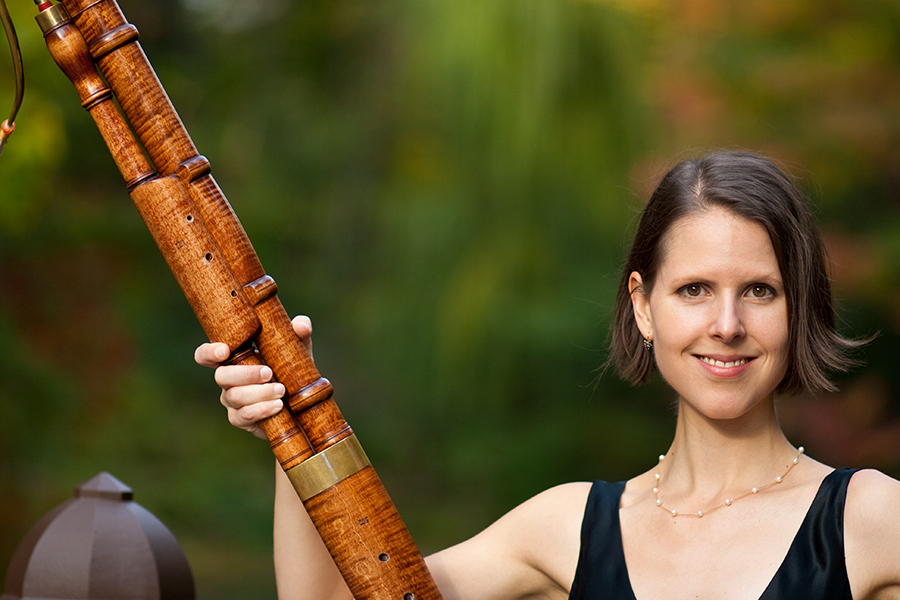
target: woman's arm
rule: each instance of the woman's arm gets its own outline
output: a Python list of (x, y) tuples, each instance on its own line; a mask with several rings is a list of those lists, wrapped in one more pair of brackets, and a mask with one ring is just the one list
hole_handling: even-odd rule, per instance
[(853, 475), (848, 489), (844, 515), (845, 553), (848, 573), (854, 598), (878, 600), (900, 600), (900, 519), (897, 512), (897, 500), (900, 496), (900, 482), (874, 470), (863, 470)]
[[(512, 600), (529, 598), (566, 599), (578, 556), (578, 544), (581, 518), (590, 484), (567, 484), (550, 489), (522, 504), (473, 538), (427, 557), (426, 562), (445, 600)], [(274, 542), (275, 571), (279, 600), (352, 600), (351, 595), (282, 469), (276, 465), (276, 488)]]
[(571, 483), (554, 487), (528, 500), (508, 513), (475, 537), (428, 557), (427, 563), (446, 600), (566, 599), (574, 576), (579, 553), (581, 522), (590, 487), (590, 483)]
[(352, 600), (351, 594), (283, 469), (276, 463), (276, 488), (273, 531), (275, 576), (279, 600)]
[[(578, 557), (581, 520), (590, 484), (568, 484), (553, 488), (527, 501), (507, 514), (477, 536), (425, 559), (445, 600), (513, 600), (529, 598), (567, 598)], [(275, 504), (274, 549), (276, 580), (280, 600), (353, 600), (351, 595), (286, 475), (277, 467)], [(200, 365), (216, 368), (215, 379), (221, 389), (220, 400), (227, 410), (230, 424), (264, 438), (256, 422), (281, 410), (284, 386), (271, 382), (272, 372), (267, 366), (218, 366), (230, 354), (226, 344), (209, 343), (196, 348), (195, 361)], [(292, 321), (295, 331), (312, 354), (311, 325), (307, 317), (297, 317)]]

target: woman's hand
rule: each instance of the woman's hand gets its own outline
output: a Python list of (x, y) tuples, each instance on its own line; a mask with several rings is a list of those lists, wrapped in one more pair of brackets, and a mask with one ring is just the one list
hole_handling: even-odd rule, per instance
[[(271, 368), (264, 365), (252, 366), (236, 365), (222, 366), (221, 363), (228, 358), (230, 351), (225, 343), (204, 343), (195, 350), (194, 359), (200, 365), (216, 369), (215, 380), (222, 390), (220, 396), (221, 403), (227, 410), (229, 422), (234, 426), (252, 433), (259, 438), (266, 438), (257, 422), (279, 412), (283, 406), (284, 386), (280, 383), (271, 381), (273, 376)], [(292, 321), (293, 328), (304, 344), (312, 357), (312, 343), (311, 339), (312, 327), (310, 319), (305, 316), (297, 316)]]

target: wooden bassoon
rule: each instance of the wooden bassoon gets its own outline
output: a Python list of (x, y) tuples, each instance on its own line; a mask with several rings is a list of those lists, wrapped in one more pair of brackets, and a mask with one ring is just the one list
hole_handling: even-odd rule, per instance
[(82, 104), (94, 120), (124, 180), (133, 201), (210, 340), (227, 343), (232, 352), (229, 364), (268, 365), (286, 390), (284, 410), (260, 423), (279, 462), (286, 472), (356, 600), (436, 600), (441, 597), (412, 538), (357, 439), (332, 397), (332, 384), (321, 376), (296, 334), (277, 295), (275, 281), (267, 275), (237, 217), (212, 176), (209, 162), (197, 151), (138, 42), (138, 29), (127, 21), (115, 0), (61, 0), (61, 4), (35, 0), (40, 12), (37, 17), (53, 59), (74, 84)]

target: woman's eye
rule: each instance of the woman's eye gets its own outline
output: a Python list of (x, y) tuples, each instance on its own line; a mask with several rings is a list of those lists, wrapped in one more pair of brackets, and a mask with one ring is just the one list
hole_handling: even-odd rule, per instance
[(681, 288), (684, 294), (690, 297), (699, 297), (703, 292), (703, 287), (698, 284), (691, 284)]
[(766, 285), (759, 284), (751, 287), (750, 290), (750, 294), (755, 298), (764, 298), (773, 293), (770, 287)]

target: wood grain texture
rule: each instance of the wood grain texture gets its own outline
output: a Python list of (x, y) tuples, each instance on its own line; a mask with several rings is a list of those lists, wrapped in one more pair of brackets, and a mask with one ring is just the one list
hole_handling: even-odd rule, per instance
[(355, 599), (422, 600), (440, 598), (440, 594), (397, 511), (373, 468), (368, 467), (304, 503), (322, 538), (333, 541), (328, 546)]

